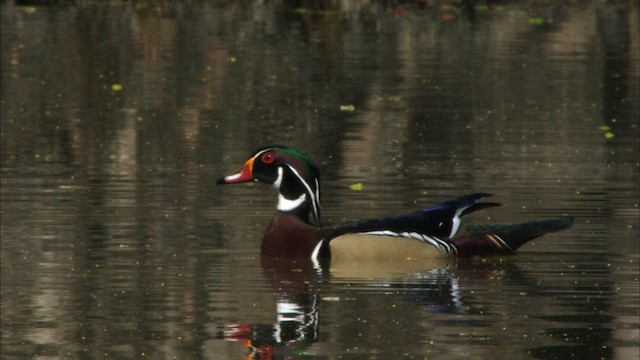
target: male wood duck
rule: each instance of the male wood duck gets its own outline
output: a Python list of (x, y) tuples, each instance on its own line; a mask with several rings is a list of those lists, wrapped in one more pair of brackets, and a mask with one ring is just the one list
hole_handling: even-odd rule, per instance
[(492, 202), (479, 202), (491, 194), (478, 193), (465, 196), (411, 213), (393, 217), (385, 217), (325, 227), (320, 225), (320, 173), (317, 165), (309, 158), (294, 148), (278, 145), (260, 148), (251, 155), (238, 173), (219, 179), (217, 184), (230, 184), (254, 181), (270, 184), (278, 190), (277, 210), (264, 235), (260, 250), (266, 256), (311, 259), (315, 261), (322, 258), (364, 259), (421, 259), (448, 256), (478, 256), (511, 254), (523, 244), (546, 233), (563, 230), (571, 227), (573, 220), (568, 217), (531, 221), (517, 224), (495, 225), (466, 225), (463, 232), (458, 233), (461, 216), (482, 209), (500, 205)]

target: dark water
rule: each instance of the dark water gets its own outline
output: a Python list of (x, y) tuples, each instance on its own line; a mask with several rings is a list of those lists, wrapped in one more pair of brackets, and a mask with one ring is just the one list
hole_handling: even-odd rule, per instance
[[(638, 85), (638, 5), (632, 1), (508, 1), (464, 6), (442, 2), (339, 2), (324, 6), (310, 1), (305, 7), (284, 1), (197, 2), (117, 2), (61, 1), (54, 6), (1, 2), (1, 179), (1, 358), (92, 359), (96, 358), (205, 359), (273, 358), (586, 359), (639, 359)], [(533, 241), (513, 257), (427, 263), (337, 264), (320, 272), (305, 263), (274, 262), (259, 256), (260, 239), (273, 211), (275, 193), (262, 185), (216, 187), (215, 179), (236, 171), (254, 148), (271, 143), (288, 143), (311, 155), (323, 168), (323, 210), (326, 223), (400, 213), (471, 192), (491, 192), (505, 206), (469, 216), (472, 222), (505, 222), (564, 215), (576, 217), (573, 229)]]

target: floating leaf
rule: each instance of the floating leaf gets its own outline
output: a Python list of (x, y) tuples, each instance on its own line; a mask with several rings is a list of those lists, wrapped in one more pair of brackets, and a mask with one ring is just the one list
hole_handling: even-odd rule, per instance
[(355, 111), (355, 106), (353, 105), (341, 105), (340, 108), (341, 111), (346, 111), (350, 112)]
[(363, 184), (361, 183), (355, 183), (350, 185), (350, 189), (356, 191), (362, 191), (363, 189)]
[(614, 137), (615, 135), (611, 132), (606, 132), (604, 135), (604, 136), (606, 139), (610, 139)]
[(530, 17), (528, 21), (530, 25), (543, 25), (545, 22), (544, 18), (538, 17)]
[(601, 125), (603, 126), (599, 126), (598, 129), (602, 131), (609, 131), (610, 129), (611, 128), (607, 125)]
[(121, 84), (115, 83), (113, 84), (112, 84), (111, 88), (112, 90), (118, 92), (116, 91), (120, 91), (124, 88), (123, 87)]

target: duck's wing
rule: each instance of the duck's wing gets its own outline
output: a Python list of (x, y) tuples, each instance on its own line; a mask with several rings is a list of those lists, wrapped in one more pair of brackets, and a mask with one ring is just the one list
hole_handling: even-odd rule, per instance
[(411, 213), (397, 216), (376, 218), (349, 223), (326, 229), (323, 237), (329, 240), (334, 237), (350, 233), (376, 233), (401, 236), (406, 233), (408, 237), (424, 236), (447, 239), (454, 236), (460, 225), (460, 217), (471, 212), (490, 207), (501, 205), (497, 203), (479, 201), (491, 195), (484, 193), (477, 193), (465, 196)]

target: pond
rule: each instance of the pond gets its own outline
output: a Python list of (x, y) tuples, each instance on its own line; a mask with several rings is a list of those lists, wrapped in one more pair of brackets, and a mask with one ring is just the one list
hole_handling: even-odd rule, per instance
[[(639, 87), (638, 4), (630, 1), (490, 1), (486, 2), (408, 1), (329, 2), (257, 1), (209, 2), (201, 2), (1, 1), (1, 358), (301, 359), (358, 358), (483, 359), (639, 359)], [(308, 262), (261, 257), (260, 242), (278, 200), (273, 188), (256, 183), (217, 187), (216, 179), (237, 172), (254, 149), (274, 143), (291, 145), (313, 158), (322, 170), (322, 222), (327, 225), (387, 215), (402, 214), (473, 192), (486, 192), (503, 205), (464, 216), (467, 223), (506, 223), (572, 215), (573, 228), (544, 236), (523, 246), (516, 255), (433, 261), (359, 262), (318, 266)]]

